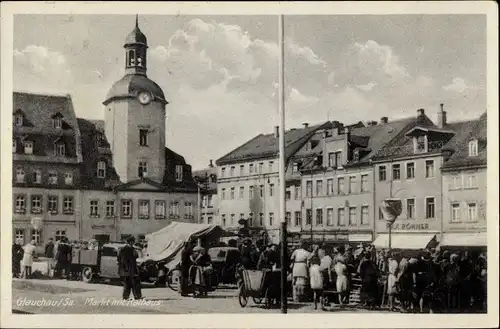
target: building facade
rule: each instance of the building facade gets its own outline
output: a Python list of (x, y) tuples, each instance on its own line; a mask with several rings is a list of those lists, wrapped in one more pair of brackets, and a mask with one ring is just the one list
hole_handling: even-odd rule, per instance
[(193, 176), (198, 185), (201, 203), (199, 206), (199, 210), (201, 214), (199, 222), (206, 224), (211, 224), (220, 223), (218, 211), (217, 169), (213, 164), (211, 159), (208, 168), (202, 170), (194, 171)]
[(147, 38), (140, 30), (136, 19), (135, 29), (127, 36), (125, 44), (125, 75), (112, 86), (104, 102), (104, 121), (81, 119), (76, 117), (70, 96), (39, 95), (26, 93), (14, 93), (13, 126), (13, 199), (14, 205), (13, 236), (26, 242), (33, 238), (41, 245), (51, 237), (57, 240), (64, 236), (70, 239), (82, 239), (119, 240), (130, 234), (140, 238), (169, 224), (171, 220), (197, 222), (197, 186), (192, 176), (191, 167), (182, 156), (164, 146), (166, 125), (165, 114), (167, 101), (161, 88), (147, 77)]

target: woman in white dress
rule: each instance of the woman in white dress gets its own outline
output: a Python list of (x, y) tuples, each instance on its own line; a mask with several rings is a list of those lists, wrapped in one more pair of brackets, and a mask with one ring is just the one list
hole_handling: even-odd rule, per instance
[(307, 281), (308, 275), (308, 271), (307, 262), (310, 257), (310, 252), (306, 251), (307, 245), (303, 242), (300, 247), (293, 252), (291, 256), (291, 260), (293, 283), (293, 297), (296, 302), (299, 298), (304, 295), (304, 288)]
[(387, 292), (390, 311), (395, 311), (394, 302), (394, 298), (397, 293), (397, 282), (399, 266), (398, 259), (399, 261), (399, 255), (395, 253), (391, 253), (388, 260), (388, 269), (387, 288)]
[(339, 302), (341, 306), (342, 306), (347, 299), (348, 287), (348, 270), (346, 264), (345, 266), (345, 261), (344, 257), (340, 256), (338, 257), (337, 258), (337, 262), (334, 267), (335, 271), (337, 275), (336, 285), (337, 291), (339, 295)]
[(36, 248), (36, 244), (35, 240), (30, 240), (32, 241), (23, 247), (24, 252), (23, 257), (21, 263), (23, 267), (23, 272), (22, 277), (28, 280), (31, 276), (32, 272), (33, 259), (35, 255)]

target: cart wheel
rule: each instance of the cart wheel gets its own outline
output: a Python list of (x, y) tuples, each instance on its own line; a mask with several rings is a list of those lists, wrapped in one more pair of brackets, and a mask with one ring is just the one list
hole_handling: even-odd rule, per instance
[(241, 307), (245, 308), (248, 302), (248, 299), (245, 291), (244, 286), (241, 286), (239, 290), (238, 300)]
[(252, 297), (253, 300), (255, 304), (261, 304), (262, 302), (262, 298), (260, 297)]
[(175, 270), (170, 271), (167, 276), (167, 281), (168, 287), (174, 291), (178, 291), (180, 285), (180, 281), (181, 275), (180, 270), (174, 269)]
[(93, 271), (91, 267), (84, 267), (81, 273), (82, 281), (88, 283), (92, 282), (94, 275)]

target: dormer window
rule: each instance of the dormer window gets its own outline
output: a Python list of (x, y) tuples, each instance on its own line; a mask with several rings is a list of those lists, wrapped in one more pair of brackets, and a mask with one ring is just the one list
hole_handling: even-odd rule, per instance
[(19, 127), (23, 126), (24, 120), (23, 115), (20, 113), (19, 113), (14, 116), (14, 122), (17, 127)]
[(55, 155), (58, 156), (65, 156), (65, 147), (64, 143), (60, 142), (55, 145)]
[(62, 118), (60, 117), (57, 117), (53, 118), (53, 128), (57, 129), (61, 129), (62, 125)]
[(477, 139), (473, 139), (469, 141), (469, 156), (473, 157), (478, 155), (478, 143)]
[(183, 166), (181, 165), (176, 165), (175, 178), (177, 182), (181, 182), (183, 178)]
[(95, 136), (95, 142), (97, 147), (100, 147), (102, 145), (103, 141), (103, 134), (101, 132), (97, 132)]
[(422, 135), (414, 137), (414, 149), (415, 153), (418, 153), (427, 152), (427, 136), (425, 135)]
[(295, 163), (293, 163), (292, 169), (292, 173), (298, 173), (299, 169), (299, 165), (296, 161)]
[(25, 173), (24, 169), (19, 167), (19, 168), (16, 169), (16, 182), (21, 183), (23, 183), (25, 179)]
[(355, 150), (353, 154), (353, 161), (359, 161), (359, 150)]
[(29, 154), (29, 155), (33, 154), (33, 142), (31, 141), (25, 141), (24, 144), (24, 152), (25, 154)]
[(106, 162), (104, 161), (99, 161), (97, 164), (97, 177), (100, 178), (105, 178), (106, 176)]

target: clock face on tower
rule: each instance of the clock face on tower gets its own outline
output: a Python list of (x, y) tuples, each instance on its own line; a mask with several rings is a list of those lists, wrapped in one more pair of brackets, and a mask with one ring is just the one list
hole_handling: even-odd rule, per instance
[(151, 101), (151, 94), (148, 92), (143, 91), (138, 94), (138, 99), (141, 104), (146, 105), (150, 103)]

